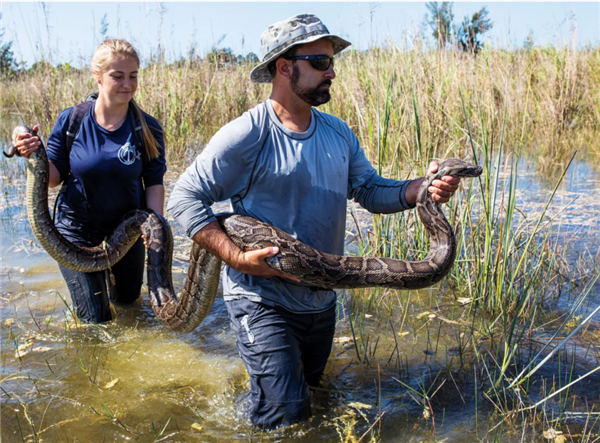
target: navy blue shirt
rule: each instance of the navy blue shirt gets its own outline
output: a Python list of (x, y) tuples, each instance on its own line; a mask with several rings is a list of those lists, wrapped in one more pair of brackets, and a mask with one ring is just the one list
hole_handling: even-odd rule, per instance
[(83, 246), (96, 246), (111, 233), (126, 213), (134, 209), (145, 207), (144, 189), (150, 186), (163, 184), (163, 177), (166, 170), (164, 141), (160, 127), (157, 121), (149, 115), (143, 114), (159, 145), (159, 157), (150, 161), (138, 145), (133, 131), (134, 119), (131, 111), (123, 124), (116, 130), (110, 131), (103, 128), (95, 121), (93, 104), (84, 117), (69, 154), (66, 147), (65, 136), (72, 107), (61, 112), (48, 139), (47, 146), (48, 159), (59, 171), (61, 178), (67, 185), (66, 193), (60, 195), (56, 223), (58, 230), (70, 241)]

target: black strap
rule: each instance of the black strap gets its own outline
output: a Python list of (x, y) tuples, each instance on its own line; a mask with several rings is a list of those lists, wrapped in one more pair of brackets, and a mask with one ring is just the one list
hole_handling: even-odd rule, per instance
[[(73, 107), (69, 119), (68, 125), (65, 136), (65, 145), (67, 149), (67, 156), (69, 156), (75, 137), (81, 125), (83, 119), (89, 110), (97, 96), (97, 94), (89, 94), (85, 101)], [(55, 224), (56, 211), (58, 202), (60, 195), (66, 193), (67, 187), (67, 181), (65, 178), (58, 195), (55, 200), (53, 212), (53, 223)]]
[(56, 224), (55, 220), (57, 207), (58, 206), (58, 202), (61, 195), (66, 193), (67, 189), (66, 179), (61, 186), (61, 187), (58, 194), (55, 199), (54, 203), (52, 220), (54, 225)]
[(73, 142), (80, 127), (83, 119), (98, 96), (98, 93), (92, 93), (87, 96), (84, 102), (77, 105), (73, 108), (69, 117), (69, 121), (66, 133), (65, 141), (68, 155), (70, 153)]
[(92, 101), (87, 101), (77, 105), (73, 108), (71, 113), (69, 117), (69, 122), (66, 133), (66, 137), (65, 141), (68, 155), (70, 153), (73, 142), (78, 131), (81, 125), (82, 121), (84, 117), (87, 113), (93, 103)]

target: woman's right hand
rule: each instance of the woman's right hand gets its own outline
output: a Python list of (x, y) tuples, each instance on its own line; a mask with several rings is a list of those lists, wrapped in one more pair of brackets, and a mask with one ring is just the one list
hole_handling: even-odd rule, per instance
[[(15, 145), (14, 145), (17, 150), (17, 154), (23, 157), (27, 158), (38, 148), (41, 143), (39, 137), (31, 135), (30, 133), (21, 133), (17, 135)], [(37, 133), (39, 130), (39, 125), (36, 125), (31, 129)]]

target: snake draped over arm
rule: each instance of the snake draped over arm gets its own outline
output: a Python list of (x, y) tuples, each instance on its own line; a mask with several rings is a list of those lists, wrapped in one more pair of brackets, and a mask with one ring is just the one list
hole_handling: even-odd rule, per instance
[[(168, 222), (156, 212), (145, 209), (130, 211), (103, 244), (92, 248), (75, 245), (60, 234), (53, 223), (48, 206), (48, 191), (49, 169), (44, 143), (27, 159), (27, 213), (33, 231), (38, 241), (51, 257), (66, 267), (83, 272), (91, 272), (105, 270), (117, 263), (128, 251), (142, 234), (147, 240), (147, 281), (153, 310), (164, 325), (176, 332), (188, 332), (196, 328), (210, 311), (218, 288), (221, 260), (194, 243), (191, 250), (188, 273), (184, 287), (179, 297), (175, 292), (172, 281), (173, 236)], [(457, 159), (448, 159), (439, 163), (436, 174), (429, 173), (420, 188), (417, 199), (417, 212), (429, 235), (430, 251), (423, 260), (409, 261), (386, 258), (341, 256), (329, 254), (313, 249), (277, 228), (252, 218), (235, 214), (216, 215), (219, 224), (236, 245), (245, 251), (277, 246), (280, 253), (266, 260), (271, 266), (315, 286), (326, 289), (372, 287), (384, 287), (398, 289), (417, 289), (431, 286), (445, 277), (452, 267), (456, 254), (456, 242), (453, 230), (438, 204), (434, 202), (427, 190), (433, 180), (446, 176), (463, 177), (478, 177), (482, 172), (482, 167)], [(36, 135), (27, 125), (18, 125), (13, 132), (13, 140), (20, 133), (26, 132)], [(6, 156), (11, 158), (17, 150), (13, 148)]]

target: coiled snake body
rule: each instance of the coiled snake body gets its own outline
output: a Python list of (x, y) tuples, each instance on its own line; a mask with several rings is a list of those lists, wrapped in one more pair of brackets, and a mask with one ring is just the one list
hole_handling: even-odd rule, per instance
[[(189, 332), (198, 326), (208, 313), (213, 303), (218, 287), (221, 260), (194, 243), (191, 252), (187, 279), (181, 295), (177, 296), (173, 288), (171, 272), (173, 249), (173, 237), (167, 221), (160, 215), (150, 210), (139, 209), (128, 213), (103, 245), (91, 248), (75, 245), (63, 237), (55, 227), (48, 209), (48, 190), (49, 170), (45, 147), (41, 144), (27, 160), (27, 212), (32, 229), (39, 242), (54, 259), (65, 266), (83, 272), (101, 271), (109, 268), (121, 259), (143, 233), (147, 241), (147, 281), (155, 314), (167, 327), (178, 332)], [(455, 258), (456, 250), (454, 232), (438, 206), (427, 191), (432, 181), (447, 175), (458, 177), (475, 177), (481, 174), (482, 168), (455, 158), (440, 162), (437, 174), (428, 174), (419, 191), (417, 201), (417, 212), (429, 235), (430, 251), (425, 259), (418, 261), (408, 261), (374, 257), (354, 257), (333, 255), (315, 250), (275, 227), (251, 218), (234, 214), (217, 215), (218, 222), (234, 243), (245, 251), (277, 246), (280, 253), (266, 260), (272, 267), (297, 277), (307, 283), (324, 289), (370, 287), (377, 286), (399, 289), (416, 289), (430, 286), (441, 280), (450, 270)], [(20, 125), (13, 131), (13, 140), (19, 133), (28, 132), (36, 135), (27, 125)], [(17, 151), (13, 148), (6, 156), (12, 156)]]

